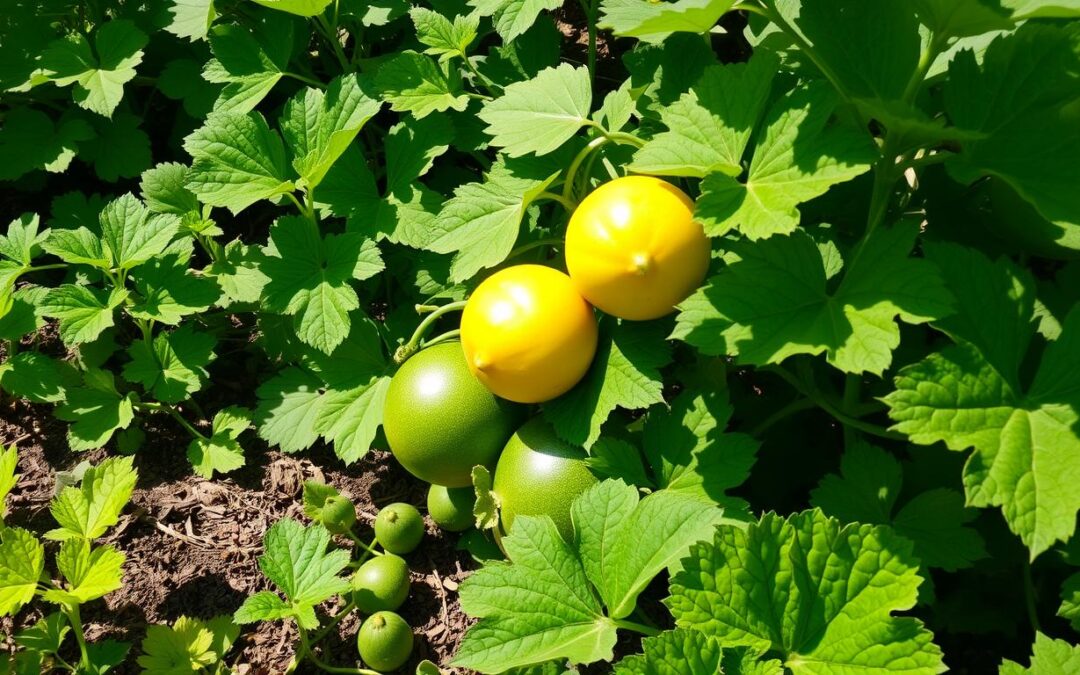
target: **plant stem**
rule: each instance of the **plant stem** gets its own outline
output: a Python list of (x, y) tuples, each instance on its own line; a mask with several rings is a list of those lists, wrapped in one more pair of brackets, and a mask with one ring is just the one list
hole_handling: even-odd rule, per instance
[(804, 397), (800, 397), (775, 412), (754, 428), (748, 433), (752, 436), (759, 437), (767, 430), (780, 421), (795, 413), (815, 407), (816, 403), (812, 400)]
[[(842, 410), (845, 415), (852, 416), (860, 401), (861, 389), (862, 383), (859, 374), (848, 373), (846, 376), (842, 406)], [(856, 440), (855, 431), (851, 426), (845, 425), (843, 430), (844, 448), (850, 450)]]
[(596, 76), (597, 50), (597, 4), (596, 0), (581, 0), (580, 3), (586, 15), (588, 34), (588, 69), (590, 76), (590, 82), (595, 82)]
[(65, 605), (65, 613), (71, 626), (80, 650), (80, 670), (89, 671), (91, 666), (85, 637), (81, 621), (79, 605)]
[(918, 169), (934, 165), (943, 163), (954, 155), (948, 152), (938, 152), (909, 160), (899, 165), (900, 173), (909, 169)]
[(314, 87), (321, 89), (325, 89), (326, 85), (319, 81), (301, 74), (286, 72), (284, 75), (292, 78)]
[(507, 259), (511, 259), (536, 248), (547, 246), (563, 246), (565, 241), (561, 238), (547, 238), (526, 243), (514, 249), (508, 254)]
[(446, 341), (457, 339), (460, 337), (460, 329), (454, 329), (443, 333), (430, 340), (425, 340), (422, 347), (426, 348)]
[(284, 193), (293, 203), (301, 215), (306, 215), (306, 210), (305, 205), (300, 202), (293, 193), (289, 192)]
[(168, 413), (172, 417), (194, 437), (205, 441), (209, 441), (209, 439), (192, 426), (172, 405), (162, 404), (161, 409)]
[(338, 673), (352, 675), (381, 675), (377, 671), (365, 669), (338, 667), (332, 666), (323, 662), (315, 655), (310, 646), (306, 630), (302, 626), (299, 630), (301, 643), (301, 650), (304, 654), (311, 662), (324, 671), (331, 673)]
[(315, 17), (317, 27), (320, 28), (323, 35), (330, 45), (342, 69), (342, 72), (347, 72), (351, 69), (349, 60), (346, 56), (339, 40), (336, 34), (337, 26), (331, 26), (324, 16), (320, 15)]
[(805, 382), (796, 376), (780, 366), (771, 366), (764, 369), (778, 375), (817, 406), (841, 423), (868, 434), (874, 436), (891, 440), (906, 440), (905, 436), (876, 425), (861, 421), (846, 414), (830, 401), (811, 383)]
[(55, 264), (49, 264), (29, 267), (26, 270), (27, 273), (39, 271), (51, 270), (58, 269), (65, 269), (69, 266), (65, 263), (57, 263)]
[(443, 306), (430, 313), (420, 324), (414, 332), (409, 341), (398, 349), (393, 356), (396, 363), (401, 364), (419, 350), (420, 342), (431, 326), (436, 321), (443, 315), (453, 311), (462, 311), (467, 303), (464, 301), (458, 301)]
[[(484, 75), (479, 70), (463, 50), (460, 54), (464, 62), (467, 69), (472, 73), (479, 83), (491, 96), (497, 96), (501, 87)], [(488, 97), (483, 97), (487, 99)]]
[(609, 139), (617, 143), (636, 146), (635, 147), (640, 148), (645, 145), (645, 141), (637, 136), (624, 132), (602, 130), (600, 131)]
[(562, 195), (551, 192), (545, 191), (539, 194), (537, 198), (550, 200), (558, 202), (568, 213), (572, 213), (576, 209), (577, 205), (573, 200)]
[(382, 553), (374, 550), (373, 548), (361, 540), (356, 534), (351, 531), (347, 533), (348, 538), (354, 542), (357, 546), (365, 551), (370, 555), (382, 555)]
[(329, 621), (325, 627), (311, 639), (312, 643), (317, 644), (346, 616), (355, 609), (355, 603), (351, 598)]
[(1023, 567), (1025, 604), (1030, 624), (1035, 632), (1039, 632), (1041, 629), (1037, 613), (1037, 607), (1030, 560), (1025, 557)]
[(577, 173), (583, 161), (592, 154), (591, 153), (612, 140), (606, 136), (599, 136), (591, 141), (576, 154), (568, 168), (565, 177), (562, 194), (563, 198), (573, 202), (575, 191), (575, 182), (577, 178)]
[(618, 627), (640, 633), (647, 636), (653, 637), (660, 634), (659, 630), (646, 625), (626, 620), (615, 620), (614, 623)]
[(902, 100), (911, 103), (915, 100), (929, 70), (938, 56), (946, 45), (948, 36), (937, 33), (933, 33), (926, 51), (921, 54), (919, 63), (911, 78), (905, 88)]

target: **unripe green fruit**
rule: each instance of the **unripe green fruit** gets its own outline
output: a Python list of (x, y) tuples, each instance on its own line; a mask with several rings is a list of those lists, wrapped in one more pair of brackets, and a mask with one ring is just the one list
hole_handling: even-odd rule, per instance
[(422, 517), (418, 510), (410, 504), (404, 503), (395, 503), (381, 509), (375, 520), (374, 530), (377, 541), (388, 552), (404, 556), (417, 548), (424, 534), (424, 525)]
[(409, 568), (403, 558), (393, 554), (377, 556), (361, 565), (352, 578), (353, 600), (359, 610), (365, 614), (373, 614), (380, 611), (396, 610), (406, 599), (410, 590)]
[(411, 654), (413, 646), (413, 633), (408, 624), (398, 615), (392, 612), (384, 611), (373, 614), (363, 623), (357, 634), (357, 646), (361, 659), (367, 667), (380, 671), (393, 671), (405, 664)]
[(354, 504), (346, 498), (339, 496), (328, 497), (321, 508), (320, 521), (332, 534), (343, 534), (350, 531), (356, 522), (356, 513)]
[(456, 532), (464, 531), (474, 524), (473, 509), (476, 499), (473, 487), (450, 488), (433, 484), (428, 491), (427, 502), (428, 512), (432, 519), (438, 526), (447, 531)]

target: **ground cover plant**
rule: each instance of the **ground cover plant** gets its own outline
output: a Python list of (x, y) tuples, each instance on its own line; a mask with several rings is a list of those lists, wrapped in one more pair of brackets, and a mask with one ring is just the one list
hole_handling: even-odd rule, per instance
[(0, 313), (0, 636), (0, 672), (466, 672), (670, 674), (791, 673), (1080, 673), (1080, 190), (1080, 6), (1073, 0), (374, 0), (9, 0), (0, 17)]

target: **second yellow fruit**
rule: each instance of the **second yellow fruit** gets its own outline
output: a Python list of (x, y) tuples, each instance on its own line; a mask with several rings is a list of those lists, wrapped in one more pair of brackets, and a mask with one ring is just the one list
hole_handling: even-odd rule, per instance
[(710, 244), (701, 225), (693, 220), (693, 201), (678, 188), (658, 178), (647, 176), (628, 176), (605, 183), (587, 196), (573, 213), (567, 230), (565, 256), (569, 273), (578, 291), (591, 303), (606, 313), (628, 320), (651, 320), (667, 315), (702, 283), (709, 268)]
[(470, 296), (461, 318), (461, 341), (469, 368), (494, 394), (509, 400), (524, 403), (537, 403), (555, 398), (572, 388), (587, 372), (595, 354), (598, 340), (598, 327), (592, 307), (578, 292), (570, 278), (558, 270), (538, 265), (518, 265), (501, 270), (482, 282)]

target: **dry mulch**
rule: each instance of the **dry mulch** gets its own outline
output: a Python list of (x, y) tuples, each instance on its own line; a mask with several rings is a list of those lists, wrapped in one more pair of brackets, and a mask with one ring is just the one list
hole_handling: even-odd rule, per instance
[[(375, 451), (348, 469), (323, 446), (293, 457), (249, 442), (247, 467), (211, 481), (192, 475), (185, 453), (188, 438), (173, 428), (148, 429), (148, 442), (135, 458), (140, 477), (131, 502), (117, 526), (103, 540), (127, 555), (123, 588), (83, 609), (88, 639), (114, 638), (135, 643), (127, 663), (117, 673), (139, 672), (133, 661), (147, 624), (173, 621), (181, 615), (205, 618), (234, 612), (249, 594), (270, 587), (257, 566), (264, 531), (285, 516), (303, 520), (301, 493), (305, 479), (325, 480), (356, 501), (360, 525), (370, 525), (379, 507), (400, 500), (424, 508), (425, 486), (403, 472), (387, 452)], [(473, 564), (469, 555), (456, 549), (457, 536), (441, 532), (428, 520), (428, 535), (418, 550), (406, 557), (413, 572), (412, 594), (400, 611), (418, 636), (413, 660), (404, 672), (410, 672), (422, 658), (446, 664), (469, 626), (454, 592)], [(103, 451), (77, 455), (67, 448), (64, 424), (54, 420), (45, 408), (5, 401), (0, 408), (0, 443), (18, 442), (21, 479), (9, 498), (9, 524), (28, 527), (39, 533), (52, 527), (47, 505), (54, 492), (55, 472), (71, 470), (82, 460), (97, 462), (108, 454)], [(293, 656), (296, 631), (281, 621), (245, 626), (229, 660), (240, 673), (275, 673), (284, 671)], [(354, 614), (342, 621), (339, 632), (323, 641), (323, 659), (338, 665), (352, 665), (356, 658), (354, 638), (360, 619)], [(6, 636), (42, 617), (40, 604), (24, 609), (17, 617), (0, 619), (0, 635)], [(14, 649), (10, 638), (3, 639), (0, 649)]]

